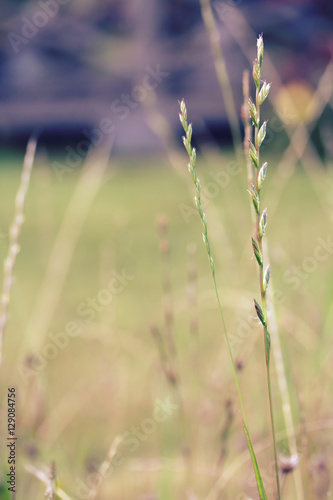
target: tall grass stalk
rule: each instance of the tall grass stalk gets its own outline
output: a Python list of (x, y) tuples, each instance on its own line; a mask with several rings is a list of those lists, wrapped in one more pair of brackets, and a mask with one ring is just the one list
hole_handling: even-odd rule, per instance
[(180, 109), (181, 113), (179, 114), (180, 120), (186, 135), (183, 139), (183, 142), (189, 158), (188, 168), (195, 186), (196, 193), (195, 202), (202, 223), (203, 233), (203, 240), (208, 257), (220, 314), (223, 326), (225, 337), (230, 358), (234, 377), (236, 384), (243, 420), (244, 431), (251, 456), (255, 474), (259, 496), (261, 500), (267, 499), (260, 472), (253, 447), (241, 392), (235, 364), (228, 335), (218, 290), (215, 271), (215, 267), (212, 255), (208, 236), (207, 219), (202, 207), (201, 200), (201, 191), (200, 182), (196, 174), (196, 150), (191, 146), (192, 130), (192, 125), (187, 122), (187, 108), (183, 99), (180, 104)]
[[(231, 127), (235, 152), (238, 159), (238, 140), (239, 134), (237, 113), (235, 111), (235, 105), (222, 49), (219, 42), (219, 31), (209, 0), (200, 0), (203, 20), (210, 39), (213, 54), (216, 73), (226, 105), (226, 112)], [(274, 345), (273, 356), (277, 374), (284, 418), (287, 431), (289, 451), (292, 456), (297, 455), (297, 447), (295, 435), (295, 426), (291, 409), (290, 398), (275, 312), (272, 302), (270, 320), (272, 341)], [(291, 142), (278, 166), (285, 165), (287, 157), (293, 156), (288, 162), (288, 169), (284, 169), (282, 176), (276, 177), (276, 182), (281, 188), (274, 190), (280, 194), (275, 196), (275, 205), (293, 172), (298, 159), (302, 159), (309, 137), (304, 125), (300, 124), (295, 132), (286, 126), (286, 130)], [(244, 43), (244, 33), (246, 33), (245, 38), (251, 39), (254, 33), (248, 24), (240, 9), (234, 8), (233, 15), (238, 17), (237, 22), (241, 21), (242, 27), (241, 31), (230, 29), (235, 23), (224, 22), (224, 26), (239, 45), (245, 56), (252, 62), (252, 56), (250, 51)], [(325, 94), (322, 99), (322, 107), (327, 103), (327, 92), (321, 92), (320, 86), (323, 82), (323, 89), (329, 89), (330, 85), (326, 83), (332, 74), (332, 65), (328, 66), (313, 97), (314, 103), (319, 94)], [(304, 495), (300, 470), (298, 466), (294, 473), (294, 477), (298, 500), (304, 500)], [(247, 122), (244, 112), (247, 107), (248, 97), (242, 111), (245, 132), (244, 149), (247, 157), (248, 144), (247, 139), (250, 126)], [(278, 72), (267, 55), (266, 62), (269, 66), (270, 71), (279, 87), (283, 86)], [(243, 83), (243, 89), (244, 97), (249, 95), (248, 73), (244, 72)], [(251, 163), (247, 162), (248, 180), (251, 184), (252, 170)], [(295, 112), (294, 103), (289, 99), (288, 108)], [(277, 103), (271, 100), (273, 106), (279, 114)], [(270, 289), (267, 295), (272, 295), (273, 284), (271, 280)], [(267, 240), (264, 240), (264, 248), (268, 250)], [(298, 144), (301, 136), (302, 140), (302, 147)], [(243, 33), (240, 39), (238, 33)], [(254, 218), (254, 211), (250, 213)], [(280, 173), (281, 167), (276, 170)], [(228, 103), (231, 98), (232, 102)]]
[(8, 317), (8, 311), (13, 281), (14, 268), (17, 255), (19, 251), (19, 239), (24, 219), (24, 208), (26, 197), (30, 182), (31, 173), (35, 157), (37, 140), (34, 136), (29, 140), (24, 160), (20, 185), (15, 202), (15, 211), (14, 220), (10, 228), (8, 254), (4, 264), (4, 273), (3, 284), (0, 307), (0, 365), (1, 367), (3, 356), (3, 339)]
[[(265, 292), (270, 302), (270, 331), (272, 342), (274, 349), (272, 350), (278, 382), (279, 390), (282, 402), (282, 406), (283, 414), (287, 435), (288, 446), (290, 455), (294, 457), (298, 455), (295, 433), (295, 427), (292, 414), (290, 397), (279, 334), (274, 304), (271, 299), (273, 296), (273, 281), (271, 276), (269, 289)], [(244, 151), (246, 160), (249, 190), (253, 182), (253, 167), (249, 152), (249, 144), (252, 134), (250, 120), (250, 116), (248, 111), (249, 93), (250, 84), (249, 83), (249, 73), (246, 69), (243, 74), (243, 94), (244, 100), (242, 108), (242, 117), (244, 128)], [(304, 500), (304, 496), (301, 475), (299, 467), (296, 467), (294, 471), (294, 478), (297, 495), (298, 500)], [(263, 239), (263, 253), (266, 257), (266, 261), (269, 252), (267, 238)], [(256, 227), (256, 212), (251, 202), (251, 214), (253, 226)]]
[(277, 496), (279, 500), (281, 499), (278, 461), (274, 419), (274, 413), (272, 397), (270, 369), (270, 356), (271, 340), (268, 325), (266, 295), (266, 291), (268, 287), (270, 278), (270, 268), (269, 263), (265, 269), (263, 258), (263, 239), (267, 225), (267, 209), (261, 210), (261, 190), (266, 176), (267, 168), (266, 162), (260, 167), (260, 148), (266, 136), (266, 128), (267, 122), (260, 123), (260, 110), (261, 106), (267, 97), (270, 89), (270, 84), (261, 81), (261, 77), (264, 47), (262, 35), (257, 38), (257, 57), (253, 64), (253, 78), (256, 89), (256, 94), (255, 103), (249, 98), (248, 104), (249, 112), (254, 128), (254, 143), (249, 139), (249, 155), (254, 168), (254, 182), (251, 186), (250, 193), (256, 216), (255, 227), (255, 236), (252, 240), (253, 251), (259, 268), (259, 274), (261, 305), (254, 299), (255, 310), (260, 321), (263, 327), (265, 350), (266, 369), (271, 423), (273, 442), (275, 467), (277, 490)]

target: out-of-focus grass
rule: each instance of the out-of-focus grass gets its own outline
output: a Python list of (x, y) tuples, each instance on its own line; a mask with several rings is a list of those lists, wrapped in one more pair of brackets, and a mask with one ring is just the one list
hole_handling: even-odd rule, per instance
[[(83, 334), (71, 340), (31, 383), (25, 384), (16, 370), (22, 361), (18, 355), (27, 346), (26, 327), (56, 234), (80, 173), (75, 171), (59, 183), (53, 171), (38, 163), (33, 173), (27, 204), (10, 310), (10, 320), (5, 338), (3, 371), (6, 384), (17, 386), (19, 402), (18, 415), (20, 478), (18, 482), (18, 498), (35, 499), (43, 497), (43, 487), (22, 470), (23, 464), (56, 461), (60, 484), (73, 498), (80, 498), (76, 489), (76, 479), (86, 480), (90, 470), (100, 464), (115, 436), (127, 432), (153, 414), (155, 399), (175, 398), (166, 385), (148, 326), (154, 321), (163, 329), (163, 314), (161, 306), (161, 269), (155, 220), (160, 213), (168, 217), (175, 310), (176, 342), (179, 353), (180, 374), (194, 471), (190, 474), (193, 488), (201, 499), (209, 491), (221, 471), (215, 468), (219, 452), (219, 436), (225, 420), (225, 401), (230, 398), (235, 402), (235, 420), (231, 429), (225, 466), (246, 449), (231, 372), (209, 274), (209, 267), (200, 235), (200, 223), (194, 209), (186, 223), (180, 208), (184, 203), (191, 210), (192, 198), (184, 182), (156, 158), (137, 161), (111, 162), (110, 173), (93, 206), (74, 254), (72, 264), (49, 333), (62, 332), (68, 321), (80, 322)], [(314, 172), (315, 186), (301, 169), (297, 169), (280, 198), (278, 208), (271, 217), (268, 234), (274, 283), (282, 298), (276, 306), (297, 421), (300, 395), (305, 420), (311, 422), (329, 417), (331, 405), (329, 364), (322, 366), (331, 350), (330, 334), (333, 326), (332, 301), (333, 254), (318, 264), (315, 272), (307, 272), (307, 258), (313, 257), (319, 236), (325, 240), (333, 234), (330, 216), (329, 192), (330, 170)], [(220, 245), (214, 244), (212, 250), (217, 262), (217, 277), (225, 307), (227, 327), (232, 335), (237, 335), (239, 319), (250, 321), (252, 333), (236, 345), (237, 354), (246, 362), (240, 377), (254, 442), (258, 443), (269, 435), (268, 410), (264, 381), (263, 346), (259, 327), (251, 320), (253, 297), (258, 295), (256, 268), (251, 258), (250, 229), (245, 168), (243, 173), (231, 177), (227, 187), (219, 189), (219, 195), (210, 201), (206, 209), (208, 221), (213, 206), (218, 207), (219, 223), (209, 225), (208, 232), (219, 235)], [(139, 499), (140, 495), (159, 492), (159, 498), (182, 498), (186, 474), (183, 468), (181, 430), (176, 412), (141, 443), (134, 454), (123, 448), (124, 462), (104, 481), (99, 498)], [(135, 278), (86, 326), (76, 312), (78, 305), (104, 288), (114, 272), (123, 270)], [(19, 180), (21, 159), (13, 157), (1, 159), (0, 230), (6, 234), (13, 215), (14, 199)], [(189, 310), (186, 297), (187, 263), (187, 244), (197, 244), (199, 333), (195, 338), (189, 333)], [(221, 498), (234, 498), (241, 490), (255, 496), (249, 460), (226, 487)], [(318, 431), (309, 435), (309, 453), (327, 453), (332, 467), (332, 438), (325, 437), (319, 427)], [(212, 157), (198, 160), (198, 170), (203, 185), (211, 180), (211, 171), (218, 172), (230, 158), (219, 159)], [(267, 484), (274, 485), (270, 452), (266, 450), (258, 455)], [(293, 266), (300, 266), (305, 277), (295, 291), (286, 278), (286, 271), (292, 272)], [(284, 429), (277, 386), (273, 373), (273, 382), (278, 430)], [(274, 193), (274, 161), (270, 161), (273, 169), (268, 173), (266, 193)], [(168, 465), (160, 472), (151, 466), (150, 459), (167, 460)], [(8, 238), (3, 237), (0, 244), (0, 260), (5, 258)], [(287, 482), (285, 499), (293, 498), (292, 482)], [(37, 456), (29, 456), (25, 451), (33, 444), (37, 449)], [(302, 471), (309, 487), (306, 465)], [(264, 201), (270, 211), (270, 200), (267, 195)]]

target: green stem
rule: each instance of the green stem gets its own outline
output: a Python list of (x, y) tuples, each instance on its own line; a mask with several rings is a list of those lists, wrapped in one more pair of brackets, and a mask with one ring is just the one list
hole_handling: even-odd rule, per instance
[(231, 348), (227, 331), (225, 322), (222, 308), (219, 295), (216, 281), (215, 272), (212, 272), (215, 292), (217, 298), (220, 314), (222, 321), (224, 331), (228, 350), (231, 361), (234, 376), (236, 384), (238, 394), (241, 408), (243, 420), (248, 434), (250, 437), (249, 429), (242, 397), (236, 368)]
[(253, 447), (243, 401), (240, 388), (236, 367), (234, 361), (227, 331), (220, 299), (217, 286), (215, 274), (215, 270), (216, 269), (212, 268), (212, 274), (214, 285), (215, 292), (219, 308), (220, 314), (222, 321), (224, 331), (229, 354), (232, 366), (234, 378), (235, 380), (241, 409), (245, 434), (250, 453), (254, 468), (257, 484), (259, 495), (261, 500), (267, 500), (258, 465)]
[[(268, 391), (269, 397), (270, 415), (271, 423), (273, 438), (274, 458), (275, 462), (275, 470), (277, 486), (277, 496), (278, 500), (281, 500), (281, 491), (279, 475), (278, 459), (277, 454), (277, 450), (275, 430), (274, 416), (272, 396), (271, 385), (270, 367), (269, 362), (267, 365), (266, 363), (267, 375)], [(266, 331), (265, 333), (265, 339), (266, 337)]]

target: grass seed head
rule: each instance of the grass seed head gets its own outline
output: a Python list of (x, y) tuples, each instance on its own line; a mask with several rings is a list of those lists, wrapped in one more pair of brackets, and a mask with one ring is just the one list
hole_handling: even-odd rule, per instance
[(258, 190), (260, 190), (266, 177), (267, 171), (267, 162), (265, 162), (262, 166), (259, 171), (258, 178)]
[(256, 312), (259, 319), (263, 326), (267, 325), (266, 324), (264, 315), (260, 305), (259, 304), (256, 300), (257, 299), (254, 299), (254, 303)]
[(267, 223), (267, 209), (265, 208), (261, 216), (259, 224), (259, 235), (261, 239), (264, 235), (266, 231)]
[(257, 40), (257, 59), (259, 62), (260, 67), (262, 64), (263, 57), (264, 51), (264, 46), (263, 37), (264, 36), (260, 35)]
[(268, 287), (270, 278), (270, 265), (268, 264), (265, 271), (263, 281), (263, 292), (265, 293)]
[(271, 85), (271, 84), (268, 83), (268, 84), (264, 81), (261, 88), (259, 92), (258, 99), (258, 103), (260, 107), (268, 96)]
[(268, 122), (264, 121), (258, 132), (257, 140), (258, 146), (259, 149), (265, 139), (266, 133), (266, 131), (267, 123)]

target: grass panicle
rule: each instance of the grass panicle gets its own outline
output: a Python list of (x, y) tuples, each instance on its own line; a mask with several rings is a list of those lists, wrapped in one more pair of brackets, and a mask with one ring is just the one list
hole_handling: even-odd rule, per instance
[(256, 92), (255, 103), (250, 97), (248, 101), (248, 110), (254, 129), (254, 143), (249, 138), (249, 156), (252, 163), (254, 173), (253, 178), (254, 180), (250, 192), (255, 212), (255, 227), (254, 238), (252, 238), (252, 248), (258, 265), (260, 286), (260, 303), (254, 298), (255, 311), (263, 328), (265, 348), (266, 368), (271, 422), (273, 441), (275, 469), (276, 476), (277, 498), (281, 500), (281, 495), (279, 475), (279, 470), (275, 432), (274, 417), (270, 373), (270, 360), (271, 340), (268, 325), (266, 295), (270, 277), (270, 268), (269, 263), (265, 268), (263, 250), (263, 239), (266, 231), (267, 223), (267, 208), (261, 209), (261, 191), (266, 177), (267, 169), (267, 162), (260, 164), (260, 148), (266, 136), (267, 122), (260, 123), (260, 114), (261, 106), (267, 97), (270, 89), (270, 84), (261, 81), (261, 77), (264, 48), (263, 38), (261, 34), (257, 40), (257, 57), (253, 64), (253, 77), (256, 88)]
[(183, 143), (189, 157), (188, 169), (191, 175), (195, 188), (195, 202), (202, 224), (202, 230), (203, 242), (205, 246), (208, 257), (213, 279), (215, 292), (217, 300), (224, 331), (229, 354), (232, 366), (234, 378), (236, 383), (238, 395), (240, 403), (243, 421), (244, 431), (253, 464), (256, 480), (260, 500), (266, 500), (267, 498), (253, 446), (250, 434), (242, 396), (238, 379), (236, 366), (234, 360), (227, 331), (217, 285), (216, 278), (215, 267), (208, 236), (207, 219), (202, 207), (201, 198), (201, 189), (200, 182), (196, 173), (196, 150), (191, 146), (192, 130), (192, 125), (188, 123), (186, 106), (183, 99), (180, 103), (180, 111), (179, 118), (186, 134), (183, 138)]

